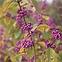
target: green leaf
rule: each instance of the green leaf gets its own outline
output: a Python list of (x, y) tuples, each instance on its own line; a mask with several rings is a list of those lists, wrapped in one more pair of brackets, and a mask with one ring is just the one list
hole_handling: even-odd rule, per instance
[(60, 40), (56, 40), (56, 45), (62, 45), (62, 41)]
[(4, 1), (5, 0), (0, 0), (0, 5), (2, 5)]
[(3, 4), (2, 5), (1, 7), (0, 5), (0, 17), (2, 17), (7, 13), (8, 9), (13, 1), (14, 0), (5, 0)]
[(51, 36), (50, 32), (44, 32), (43, 34), (43, 38), (47, 40), (48, 40), (52, 37)]
[(14, 34), (14, 38), (17, 40), (23, 37), (22, 36), (22, 35), (20, 31), (19, 30), (15, 30)]
[(12, 2), (11, 6), (9, 8), (9, 12), (13, 13), (11, 14), (16, 14), (17, 12), (18, 6), (17, 8), (18, 4), (16, 2)]
[(21, 59), (22, 58), (20, 54), (14, 54), (16, 55), (12, 54), (11, 53), (10, 59), (11, 57), (12, 62), (16, 62), (20, 59), (19, 58)]
[(48, 62), (58, 62), (58, 55), (57, 54), (53, 49), (49, 48), (46, 50), (46, 52), (47, 58), (46, 58)]
[(59, 58), (58, 56), (59, 62), (62, 62), (62, 51), (60, 54), (59, 52)]
[(17, 62), (16, 58), (14, 57), (16, 56), (11, 56), (11, 58), (12, 62)]
[(34, 47), (27, 49), (27, 53), (30, 58), (32, 58), (33, 55), (34, 57)]

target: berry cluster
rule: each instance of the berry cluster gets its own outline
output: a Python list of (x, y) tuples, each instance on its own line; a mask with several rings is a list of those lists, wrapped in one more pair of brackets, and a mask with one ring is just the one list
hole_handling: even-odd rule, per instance
[(19, 41), (16, 43), (16, 45), (15, 50), (18, 51), (22, 48), (28, 48), (33, 46), (34, 44), (32, 39), (23, 39)]

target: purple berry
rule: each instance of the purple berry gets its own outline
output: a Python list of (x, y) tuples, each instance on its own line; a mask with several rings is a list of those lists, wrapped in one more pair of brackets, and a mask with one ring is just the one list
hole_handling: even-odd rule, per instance
[(57, 29), (53, 29), (52, 32), (52, 37), (55, 39), (61, 39), (61, 32)]
[(19, 48), (27, 48), (32, 47), (34, 43), (32, 39), (23, 39), (19, 41), (16, 43), (16, 45), (15, 50), (18, 51), (21, 49)]

